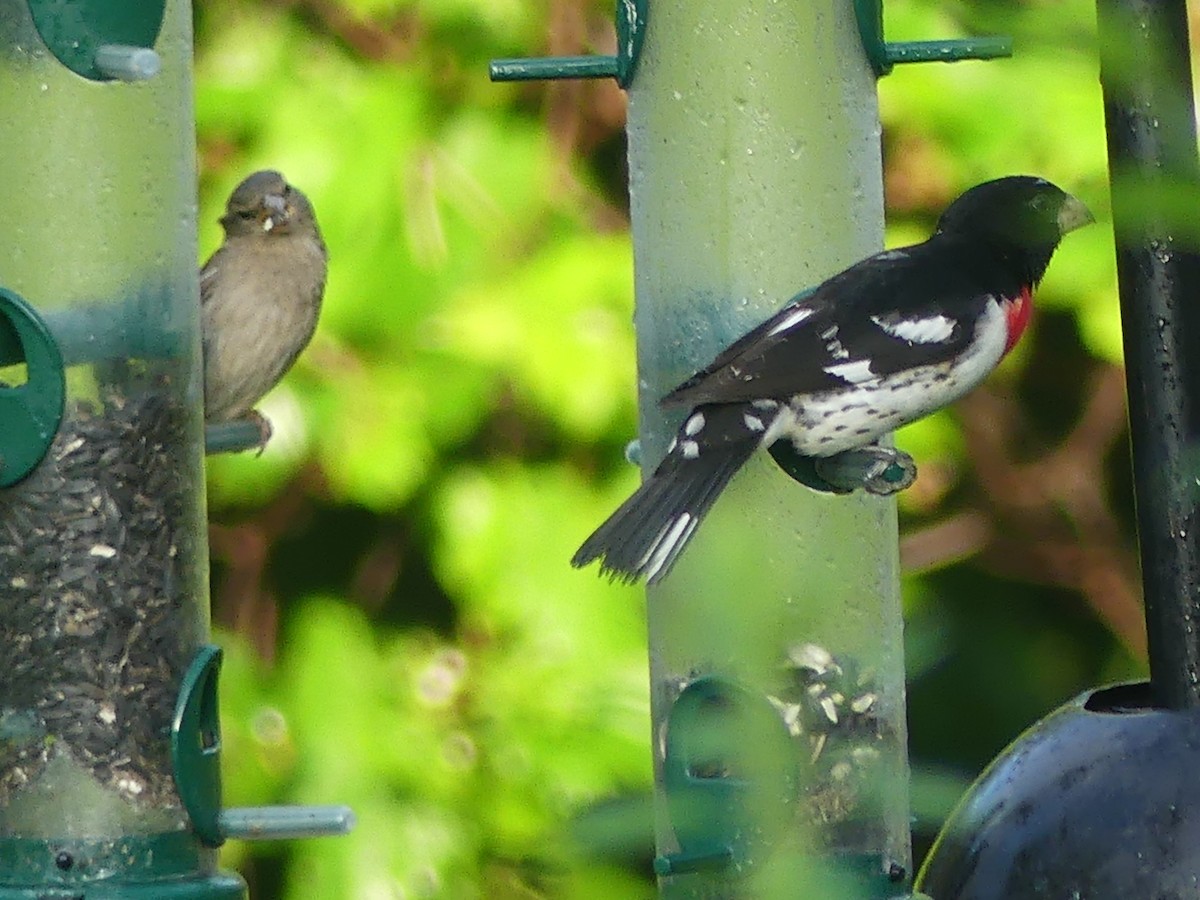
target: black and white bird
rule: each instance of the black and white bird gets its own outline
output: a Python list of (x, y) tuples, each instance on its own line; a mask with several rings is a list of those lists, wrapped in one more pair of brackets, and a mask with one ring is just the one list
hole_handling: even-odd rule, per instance
[(1012, 176), (980, 184), (966, 191), (943, 212), (933, 235), (923, 243), (873, 254), (803, 294), (720, 353), (714, 361), (661, 399), (662, 405), (690, 409), (666, 455), (650, 477), (583, 543), (571, 561), (577, 568), (599, 559), (601, 572), (619, 580), (656, 582), (667, 574), (724, 487), (755, 451), (783, 440), (804, 457), (822, 458), (871, 444), (893, 430), (954, 402), (980, 384), (1017, 342), (1030, 321), (1033, 288), (1039, 283), (1063, 235), (1094, 220), (1086, 206), (1048, 181), (1031, 176)]

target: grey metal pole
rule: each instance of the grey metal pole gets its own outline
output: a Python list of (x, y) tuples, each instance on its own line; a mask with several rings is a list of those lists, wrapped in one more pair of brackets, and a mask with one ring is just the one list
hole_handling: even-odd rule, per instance
[[(836, 896), (819, 890), (854, 869), (870, 896), (900, 893), (910, 858), (896, 515), (892, 500), (820, 495), (789, 480), (765, 455), (736, 477), (670, 576), (648, 591), (659, 863), (664, 896)], [(797, 293), (881, 247), (883, 198), (875, 78), (861, 47), (852, 6), (839, 0), (753, 4), (716, 2), (655, 4), (636, 77), (629, 88), (629, 157), (635, 256), (643, 465), (652, 468), (661, 458), (682, 413), (665, 415), (656, 401), (728, 343)]]
[(1138, 524), (1152, 688), (1157, 702), (1175, 710), (1200, 706), (1200, 535), (1200, 338), (1200, 230), (1194, 225), (1200, 194), (1186, 3), (1157, 0), (1101, 0), (1098, 4), (1104, 89)]

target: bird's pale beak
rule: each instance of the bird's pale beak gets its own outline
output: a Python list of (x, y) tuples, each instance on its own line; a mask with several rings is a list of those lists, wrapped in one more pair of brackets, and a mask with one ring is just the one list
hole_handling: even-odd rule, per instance
[(267, 194), (263, 200), (260, 220), (263, 232), (269, 232), (280, 224), (286, 223), (288, 216), (287, 204), (283, 196), (278, 194)]
[(1095, 217), (1084, 203), (1075, 197), (1068, 195), (1059, 210), (1057, 220), (1059, 231), (1063, 235), (1094, 222)]

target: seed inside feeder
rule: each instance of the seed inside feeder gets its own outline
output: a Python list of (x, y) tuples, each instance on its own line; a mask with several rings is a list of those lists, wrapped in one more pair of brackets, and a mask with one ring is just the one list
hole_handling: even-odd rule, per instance
[(167, 738), (182, 675), (204, 634), (201, 607), (193, 601), (203, 583), (195, 565), (202, 524), (189, 519), (199, 482), (186, 438), (189, 413), (172, 397), (155, 391), (132, 400), (108, 397), (103, 404), (77, 404), (69, 410), (47, 457), (27, 479), (0, 492), (0, 585), (0, 658), (6, 667), (0, 681), (0, 835), (10, 829), (3, 810), (17, 794), (37, 784), (52, 760), (63, 756), (101, 786), (140, 808), (178, 808)]

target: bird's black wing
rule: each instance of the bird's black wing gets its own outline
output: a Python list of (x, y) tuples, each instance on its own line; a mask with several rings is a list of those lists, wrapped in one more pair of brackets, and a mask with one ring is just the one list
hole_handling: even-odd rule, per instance
[(995, 282), (989, 267), (969, 264), (956, 256), (956, 248), (935, 238), (925, 243), (873, 255), (829, 279), (809, 295), (799, 295), (773, 316), (728, 347), (712, 363), (662, 398), (663, 405), (688, 405), (788, 398), (797, 393), (816, 393), (866, 382), (901, 370), (948, 361), (958, 356), (975, 337), (975, 321), (990, 297), (1019, 287)]

